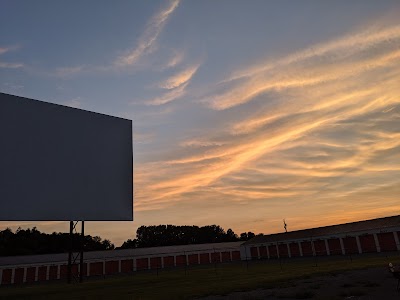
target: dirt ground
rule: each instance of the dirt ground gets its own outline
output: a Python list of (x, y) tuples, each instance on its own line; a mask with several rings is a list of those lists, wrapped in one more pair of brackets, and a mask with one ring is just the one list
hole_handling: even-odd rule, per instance
[(244, 292), (235, 292), (228, 295), (222, 295), (210, 296), (200, 299), (203, 300), (251, 300), (266, 299), (270, 300), (279, 299), (333, 299), (370, 300), (374, 299), (383, 300), (400, 300), (400, 292), (396, 291), (397, 281), (387, 269), (383, 267), (351, 271), (298, 280), (279, 284), (279, 286), (267, 289), (260, 289)]

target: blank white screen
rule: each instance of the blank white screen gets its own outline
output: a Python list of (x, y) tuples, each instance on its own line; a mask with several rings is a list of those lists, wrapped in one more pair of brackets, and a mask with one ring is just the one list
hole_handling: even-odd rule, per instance
[(132, 121), (54, 104), (0, 93), (0, 220), (25, 220), (133, 220), (133, 168), (132, 145)]

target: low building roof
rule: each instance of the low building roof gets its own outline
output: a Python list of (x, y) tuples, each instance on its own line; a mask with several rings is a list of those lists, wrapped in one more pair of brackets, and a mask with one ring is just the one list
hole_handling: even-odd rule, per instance
[(260, 235), (253, 238), (243, 244), (243, 245), (267, 243), (279, 242), (291, 240), (297, 240), (315, 238), (327, 236), (332, 236), (336, 235), (349, 234), (353, 232), (359, 232), (371, 230), (382, 229), (392, 227), (400, 227), (400, 215), (394, 216), (381, 218), (361, 221), (327, 226), (308, 229), (265, 235)]
[[(238, 251), (240, 250), (240, 245), (244, 242), (241, 241), (237, 242), (228, 242), (218, 243), (198, 244), (167, 246), (143, 248), (126, 249), (114, 250), (98, 251), (84, 252), (84, 261), (97, 260), (127, 259), (135, 257), (141, 257), (162, 256), (188, 254), (203, 252)], [(60, 253), (58, 254), (50, 254), (21, 256), (16, 256), (0, 257), (0, 267), (12, 265), (32, 265), (40, 263), (47, 264), (55, 264), (68, 262), (68, 253)]]

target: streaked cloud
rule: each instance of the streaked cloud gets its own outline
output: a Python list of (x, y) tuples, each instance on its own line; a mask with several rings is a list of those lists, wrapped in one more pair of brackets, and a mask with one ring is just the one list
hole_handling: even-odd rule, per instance
[(171, 68), (176, 66), (180, 64), (184, 60), (185, 56), (185, 52), (183, 51), (174, 51), (173, 55), (171, 57), (167, 62), (165, 66), (167, 68)]
[(182, 97), (186, 94), (186, 88), (188, 84), (189, 83), (184, 83), (178, 87), (171, 90), (162, 95), (146, 101), (145, 104), (148, 105), (162, 105), (173, 101), (178, 99)]
[[(285, 89), (292, 89), (318, 85), (323, 83), (357, 76), (373, 69), (378, 69), (388, 65), (388, 63), (394, 62), (400, 58), (400, 52), (396, 49), (394, 51), (380, 55), (376, 55), (372, 54), (371, 57), (358, 62), (345, 61), (341, 63), (337, 63), (336, 59), (322, 66), (306, 66), (302, 70), (301, 66), (295, 66), (291, 69), (287, 67), (276, 75), (271, 73), (259, 74), (232, 87), (228, 91), (213, 97), (209, 100), (210, 106), (215, 109), (220, 110), (227, 109), (253, 100), (258, 96), (271, 91), (281, 91)], [(389, 46), (396, 48), (395, 42)], [(400, 43), (400, 34), (397, 40), (397, 44)], [(329, 72), (325, 69), (329, 67)]]
[(263, 117), (254, 118), (250, 120), (245, 120), (247, 121), (237, 123), (232, 126), (232, 134), (238, 134), (249, 133), (255, 130), (284, 116), (284, 114), (279, 114), (281, 115), (266, 116), (268, 117), (262, 116)]
[[(329, 206), (333, 201), (352, 211), (358, 206), (363, 213), (343, 216), (343, 220), (381, 215), (389, 212), (371, 199), (369, 208), (360, 196), (369, 193), (385, 197), (384, 188), (390, 189), (398, 183), (400, 152), (400, 102), (399, 98), (400, 60), (398, 27), (375, 32), (363, 42), (364, 32), (316, 46), (276, 60), (278, 62), (270, 67), (259, 64), (259, 68), (244, 72), (245, 76), (231, 80), (223, 80), (222, 88), (227, 91), (220, 92), (221, 84), (217, 85), (207, 98), (216, 115), (229, 114), (240, 116), (219, 124), (212, 132), (204, 131), (204, 138), (185, 139), (160, 161), (156, 163), (157, 169), (153, 171), (154, 166), (143, 164), (136, 178), (144, 188), (137, 194), (139, 211), (163, 209), (187, 201), (196, 204), (197, 194), (209, 199), (229, 199), (230, 203), (271, 206), (279, 202), (296, 207), (300, 205), (313, 211), (330, 208), (330, 215), (315, 222), (318, 226), (332, 224), (332, 216), (340, 212)], [(227, 109), (242, 104), (251, 105), (256, 101), (258, 109), (249, 114)], [(298, 210), (290, 209), (285, 212), (277, 205), (274, 209), (275, 214), (279, 211), (285, 216), (296, 216)], [(299, 230), (306, 218), (295, 223)], [(388, 206), (394, 208), (399, 206), (390, 200)], [(321, 60), (321, 55), (328, 56)]]
[(224, 144), (221, 142), (208, 140), (202, 139), (193, 139), (184, 141), (183, 142), (179, 144), (183, 147), (206, 147), (217, 146), (221, 146)]
[[(15, 62), (8, 62), (0, 61), (0, 68), (9, 69), (14, 69), (23, 68), (24, 66), (24, 64), (23, 63)], [(0, 47), (0, 55), (16, 50), (20, 47), (16, 46), (11, 46), (7, 47), (4, 46)]]
[(20, 48), (18, 47), (20, 46), (0, 46), (0, 55), (1, 55), (8, 52), (14, 51)]
[(160, 87), (166, 89), (173, 89), (178, 87), (186, 83), (191, 79), (198, 69), (200, 65), (196, 64), (188, 67), (164, 81), (160, 84)]
[(9, 51), (9, 48), (5, 47), (0, 47), (0, 55), (5, 53)]
[(334, 56), (335, 58), (342, 59), (354, 54), (359, 53), (367, 49), (383, 43), (391, 43), (395, 40), (400, 38), (400, 25), (387, 28), (370, 28), (361, 32), (357, 32), (325, 43), (318, 44), (303, 50), (296, 52), (285, 57), (272, 62), (268, 61), (236, 72), (227, 79), (222, 81), (225, 82), (235, 80), (239, 78), (253, 76), (258, 73), (270, 70), (277, 67), (281, 67), (301, 61), (306, 61), (307, 59), (324, 56)]
[(14, 63), (4, 62), (0, 62), (0, 68), (13, 69), (21, 68), (24, 67), (24, 64), (20, 63)]
[(130, 66), (136, 64), (141, 57), (151, 52), (156, 42), (158, 37), (162, 31), (171, 14), (175, 11), (179, 4), (180, 0), (173, 0), (168, 2), (168, 6), (163, 9), (153, 16), (142, 34), (139, 38), (136, 46), (134, 49), (127, 51), (127, 53), (121, 56), (116, 60), (116, 64), (120, 66)]

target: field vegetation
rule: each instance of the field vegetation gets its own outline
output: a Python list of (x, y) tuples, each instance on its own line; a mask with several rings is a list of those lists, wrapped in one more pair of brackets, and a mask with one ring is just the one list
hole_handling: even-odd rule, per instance
[[(371, 255), (369, 256), (355, 256), (351, 258), (344, 256), (319, 258), (297, 259), (254, 261), (191, 267), (176, 269), (138, 272), (131, 274), (110, 278), (92, 278), (87, 280), (82, 284), (73, 284), (69, 285), (59, 282), (54, 282), (37, 285), (13, 287), (0, 287), (0, 299), (136, 299), (190, 299), (212, 295), (225, 295), (237, 291), (242, 291), (258, 289), (267, 289), (291, 286), (296, 279), (312, 279), (324, 275), (335, 276), (346, 271), (369, 268), (380, 267), (385, 268), (389, 262), (400, 263), (400, 256)], [(319, 288), (315, 285), (307, 294), (312, 295)]]

